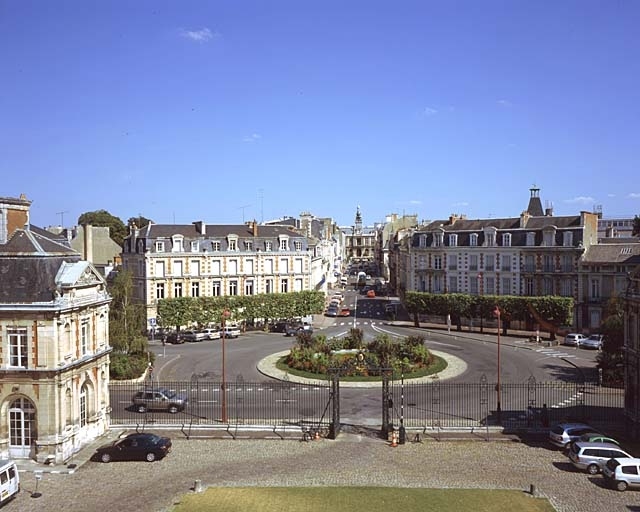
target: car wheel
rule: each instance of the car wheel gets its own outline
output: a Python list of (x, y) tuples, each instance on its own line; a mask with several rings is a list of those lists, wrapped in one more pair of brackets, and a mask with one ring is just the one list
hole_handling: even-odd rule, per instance
[(590, 464), (587, 468), (587, 472), (592, 475), (596, 475), (599, 471), (599, 466), (596, 464)]
[(625, 481), (617, 481), (616, 484), (616, 489), (619, 491), (624, 491), (627, 489), (628, 485)]
[(109, 463), (112, 459), (111, 455), (108, 453), (102, 453), (100, 459), (103, 463)]
[(145, 458), (147, 462), (153, 462), (156, 460), (156, 456), (155, 453), (151, 452), (150, 452), (148, 453), (147, 453)]
[(144, 413), (148, 410), (147, 409), (145, 405), (138, 405), (137, 407), (137, 411), (140, 413)]
[(169, 405), (168, 412), (172, 414), (173, 414), (177, 413), (179, 409), (178, 408), (176, 405), (171, 405), (170, 407)]

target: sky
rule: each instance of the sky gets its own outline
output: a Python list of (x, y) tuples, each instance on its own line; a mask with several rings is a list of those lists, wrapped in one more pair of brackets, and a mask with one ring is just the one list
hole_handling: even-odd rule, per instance
[(539, 188), (543, 206), (553, 208), (554, 215), (575, 215), (601, 207), (604, 218), (640, 215), (640, 4), (638, 0), (475, 0), (411, 1), (345, 0), (90, 1), (0, 0), (0, 197), (28, 196), (33, 224), (74, 226), (81, 213), (103, 209), (125, 221), (140, 214), (158, 223), (240, 224), (254, 219), (260, 222), (305, 213), (333, 218), (340, 226), (352, 226), (358, 205), (365, 225), (383, 222), (388, 214), (417, 215), (420, 220), (444, 219), (453, 213), (473, 218), (517, 217), (527, 206), (531, 187)]

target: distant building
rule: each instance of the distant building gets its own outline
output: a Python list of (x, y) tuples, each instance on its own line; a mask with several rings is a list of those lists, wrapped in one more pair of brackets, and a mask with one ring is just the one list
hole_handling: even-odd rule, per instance
[(108, 427), (109, 397), (109, 304), (111, 300), (103, 276), (87, 261), (83, 261), (78, 253), (70, 247), (67, 239), (30, 224), (29, 219), (30, 200), (19, 198), (0, 198), (0, 367), (3, 375), (0, 384), (0, 458), (29, 458), (42, 462), (63, 463), (106, 431)]
[(633, 271), (629, 273), (624, 294), (624, 332), (625, 396), (625, 414), (631, 426), (630, 430), (636, 440), (640, 438), (640, 264)]
[(375, 261), (375, 254), (377, 230), (376, 226), (363, 226), (362, 214), (358, 205), (355, 216), (354, 225), (349, 227), (341, 227), (345, 240), (345, 256), (347, 262), (354, 262)]

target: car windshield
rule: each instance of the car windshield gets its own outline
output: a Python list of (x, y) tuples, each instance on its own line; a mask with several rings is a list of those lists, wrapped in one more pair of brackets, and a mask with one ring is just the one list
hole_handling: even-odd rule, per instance
[(161, 390), (161, 391), (166, 397), (171, 398), (175, 397), (176, 395), (176, 393), (172, 391), (168, 390), (164, 389), (166, 390)]

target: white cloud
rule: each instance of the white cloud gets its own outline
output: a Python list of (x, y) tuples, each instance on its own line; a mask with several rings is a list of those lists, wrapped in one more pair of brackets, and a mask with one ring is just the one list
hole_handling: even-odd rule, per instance
[(437, 114), (438, 111), (436, 109), (429, 107), (425, 107), (423, 111), (424, 116), (429, 117), (434, 115)]
[(499, 99), (501, 100), (497, 100), (498, 105), (505, 107), (511, 107), (512, 105), (513, 104), (509, 101), (504, 99)]
[(243, 142), (251, 143), (257, 141), (261, 139), (261, 135), (256, 133), (251, 134), (251, 135), (243, 137)]
[(627, 197), (631, 199), (640, 199), (640, 193), (629, 193)]
[(203, 28), (198, 30), (192, 30), (180, 29), (180, 35), (185, 38), (197, 42), (203, 43), (208, 41), (215, 37), (219, 36), (217, 33), (213, 33), (209, 28)]
[(415, 205), (419, 205), (423, 203), (422, 202), (421, 200), (411, 200), (410, 199), (409, 204)]
[(594, 203), (595, 199), (591, 197), (587, 196), (578, 196), (573, 198), (564, 200), (565, 203), (574, 204), (585, 204)]
[(612, 193), (610, 193), (606, 195), (608, 196), (606, 197), (612, 198), (616, 197), (616, 195)]

